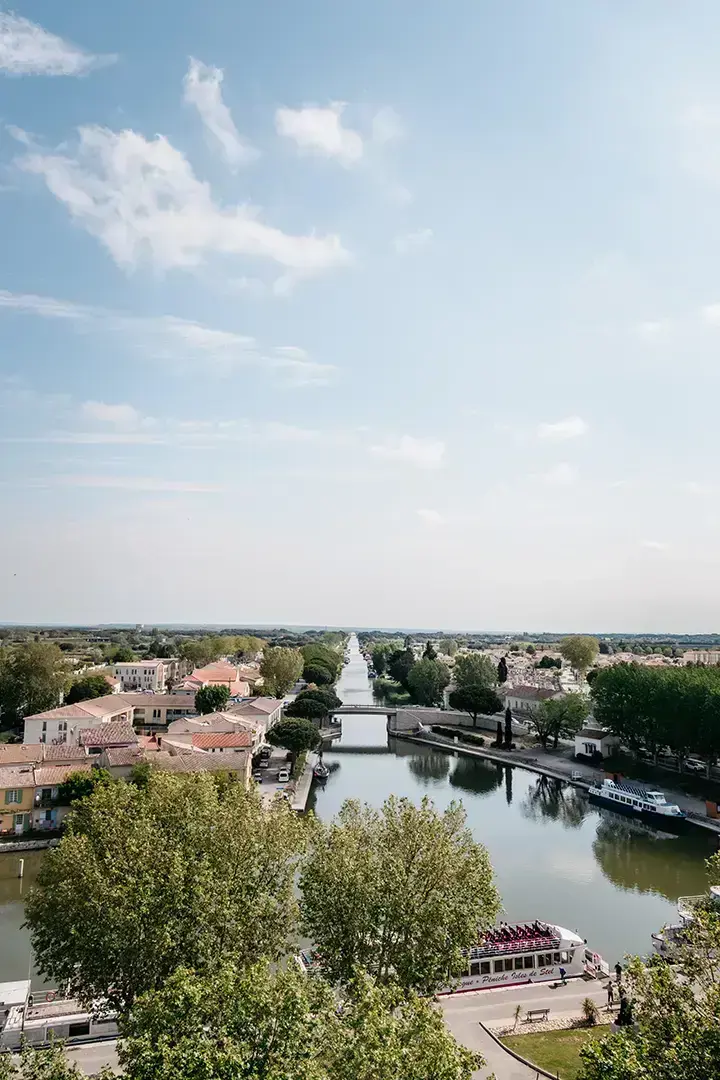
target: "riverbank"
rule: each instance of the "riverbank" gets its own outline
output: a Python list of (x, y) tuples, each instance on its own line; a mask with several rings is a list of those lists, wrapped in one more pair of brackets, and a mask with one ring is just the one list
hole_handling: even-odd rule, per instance
[[(513, 767), (519, 767), (537, 774), (561, 781), (587, 792), (592, 784), (601, 782), (605, 774), (591, 769), (560, 755), (554, 755), (539, 748), (525, 750), (507, 751), (494, 747), (480, 747), (463, 742), (461, 733), (452, 738), (425, 732), (413, 733), (393, 731), (394, 738), (461, 754)], [(673, 792), (672, 798), (688, 816), (688, 821), (720, 838), (720, 820), (707, 818), (703, 801), (685, 794)], [(574, 773), (581, 773), (579, 779)]]

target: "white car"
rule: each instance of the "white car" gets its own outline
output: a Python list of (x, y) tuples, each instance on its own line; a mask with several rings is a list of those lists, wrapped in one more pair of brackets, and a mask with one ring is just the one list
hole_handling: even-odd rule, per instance
[(687, 759), (684, 764), (687, 771), (698, 773), (706, 773), (706, 765), (702, 762), (692, 759)]
[(290, 778), (290, 771), (286, 768), (281, 768), (278, 773), (278, 783), (285, 783), (289, 782)]

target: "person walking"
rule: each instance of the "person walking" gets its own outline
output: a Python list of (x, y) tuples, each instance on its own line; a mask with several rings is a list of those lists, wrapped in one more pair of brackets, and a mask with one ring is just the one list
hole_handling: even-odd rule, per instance
[(562, 984), (567, 986), (566, 974), (566, 970), (564, 967), (560, 967), (559, 972)]
[(614, 988), (612, 983), (609, 979), (607, 986), (607, 1009), (610, 1010), (614, 1004)]
[(618, 961), (615, 966), (615, 971), (617, 984), (619, 985), (621, 981), (622, 971), (622, 965)]

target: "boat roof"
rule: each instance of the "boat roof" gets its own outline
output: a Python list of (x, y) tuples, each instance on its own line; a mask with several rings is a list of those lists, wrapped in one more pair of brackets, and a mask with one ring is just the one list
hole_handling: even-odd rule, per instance
[(627, 792), (645, 798), (651, 795), (665, 797), (664, 793), (655, 789), (649, 789), (639, 782), (623, 780), (617, 782), (610, 779), (606, 779), (605, 783), (613, 787), (618, 790)]
[(24, 1005), (30, 992), (31, 980), (17, 980), (19, 981), (0, 982), (0, 1006), (7, 1008), (16, 1005)]
[(510, 924), (505, 923), (490, 930), (479, 944), (468, 951), (472, 959), (489, 956), (537, 951), (548, 949), (555, 951), (564, 946), (575, 946), (584, 944), (583, 940), (575, 933), (555, 924), (536, 921), (532, 923)]

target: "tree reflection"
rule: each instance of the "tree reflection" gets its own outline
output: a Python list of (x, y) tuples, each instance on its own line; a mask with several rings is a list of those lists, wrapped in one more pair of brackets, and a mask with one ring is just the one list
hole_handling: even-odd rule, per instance
[(450, 758), (448, 754), (431, 752), (415, 754), (408, 761), (408, 767), (413, 776), (425, 786), (443, 781), (447, 777), (450, 767)]
[(495, 791), (501, 784), (503, 780), (503, 765), (494, 765), (481, 759), (462, 757), (458, 757), (455, 767), (449, 778), (450, 785), (475, 794), (485, 795)]
[(505, 766), (505, 787), (506, 801), (508, 806), (512, 804), (513, 793), (512, 786), (513, 768), (510, 766)]
[(593, 853), (605, 877), (618, 887), (627, 890), (656, 893), (674, 902), (682, 895), (697, 895), (707, 892), (708, 882), (703, 861), (712, 853), (712, 844), (706, 836), (671, 837), (649, 827), (604, 809), (600, 809), (597, 833), (593, 845)]
[(589, 810), (586, 798), (575, 788), (556, 779), (540, 775), (521, 803), (521, 811), (524, 817), (536, 821), (547, 819), (558, 822), (565, 828), (579, 828)]

